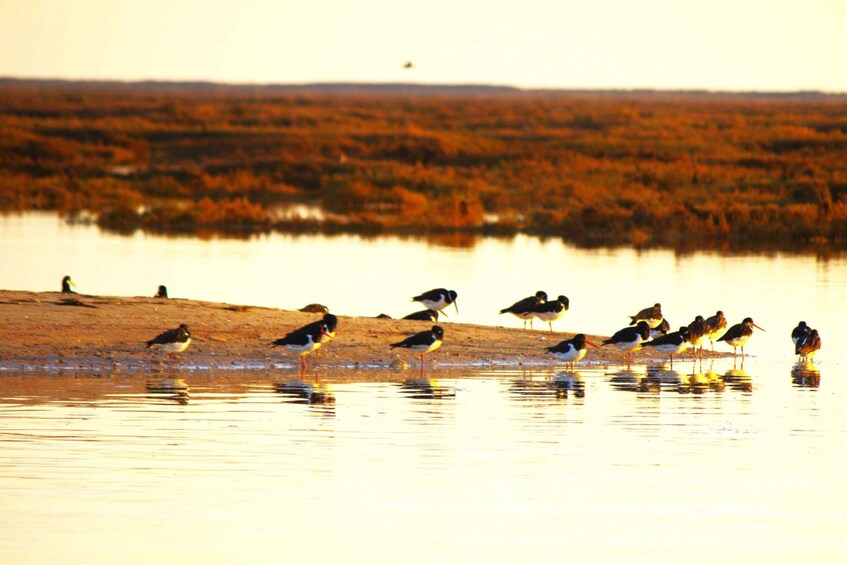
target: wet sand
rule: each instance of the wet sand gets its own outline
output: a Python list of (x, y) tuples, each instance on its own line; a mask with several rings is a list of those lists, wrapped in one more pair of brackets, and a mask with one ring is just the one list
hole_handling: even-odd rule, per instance
[[(271, 348), (272, 341), (305, 324), (320, 319), (321, 314), (190, 300), (141, 297), (120, 297), (0, 290), (0, 370), (27, 371), (87, 370), (92, 371), (150, 371), (166, 367), (176, 370), (262, 370), (299, 367), (299, 356), (282, 348)], [(426, 364), (438, 367), (483, 367), (550, 366), (563, 364), (543, 350), (574, 334), (477, 325), (444, 321), (445, 344), (438, 350), (426, 356)], [(338, 314), (339, 320), (336, 337), (321, 348), (319, 356), (309, 355), (308, 360), (310, 367), (361, 368), (403, 367), (403, 361), (413, 368), (421, 364), (415, 352), (389, 348), (389, 344), (431, 327), (432, 322), (351, 317)], [(176, 327), (185, 322), (191, 330), (192, 343), (186, 351), (171, 358), (166, 354), (145, 347), (145, 342), (164, 330)], [(591, 348), (580, 364), (622, 364), (626, 357), (613, 346)], [(666, 359), (651, 350), (636, 352), (635, 361)], [(599, 344), (606, 336), (588, 335), (589, 340)], [(706, 357), (723, 357), (728, 354), (705, 352)]]

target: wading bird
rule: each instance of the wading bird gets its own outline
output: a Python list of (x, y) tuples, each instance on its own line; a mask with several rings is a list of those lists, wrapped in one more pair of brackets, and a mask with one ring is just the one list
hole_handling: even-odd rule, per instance
[(173, 354), (183, 352), (189, 345), (191, 341), (191, 335), (187, 325), (183, 323), (176, 328), (168, 330), (158, 335), (152, 339), (146, 342), (146, 349), (157, 345), (159, 350), (169, 354)]
[(633, 316), (630, 316), (631, 320), (630, 325), (635, 325), (640, 320), (644, 320), (647, 322), (651, 329), (659, 325), (663, 321), (663, 316), (660, 303), (656, 303), (654, 306), (643, 309)]
[(563, 295), (559, 295), (557, 299), (552, 301), (537, 305), (534, 310), (534, 315), (543, 321), (548, 322), (552, 333), (552, 322), (561, 319), (567, 312), (569, 308), (569, 299)]
[(742, 357), (744, 357), (744, 346), (751, 336), (753, 332), (754, 327), (764, 332), (762, 327), (757, 326), (753, 321), (751, 317), (747, 317), (740, 323), (732, 326), (716, 341), (725, 341), (734, 348), (734, 356), (736, 356), (738, 347), (741, 347)]

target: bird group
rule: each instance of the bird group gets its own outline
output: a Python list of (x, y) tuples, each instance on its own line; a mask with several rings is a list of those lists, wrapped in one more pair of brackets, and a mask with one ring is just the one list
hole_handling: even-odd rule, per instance
[[(691, 348), (702, 358), (704, 343), (708, 339), (714, 352), (714, 341), (724, 342), (733, 347), (733, 355), (737, 356), (739, 347), (743, 358), (745, 345), (752, 335), (754, 328), (764, 331), (749, 317), (729, 327), (723, 312), (719, 310), (707, 319), (699, 315), (689, 324), (672, 332), (659, 302), (630, 316), (630, 324), (614, 333), (600, 345), (594, 344), (582, 332), (544, 350), (572, 367), (586, 355), (588, 345), (598, 348), (609, 344), (627, 354), (627, 362), (631, 361), (633, 353), (649, 346), (669, 357), (672, 366), (674, 357)], [(305, 369), (307, 356), (335, 337), (339, 319), (321, 306), (324, 315), (321, 320), (307, 324), (272, 342), (272, 347), (282, 347), (301, 356), (301, 368)], [(509, 313), (524, 321), (524, 328), (536, 318), (548, 323), (551, 333), (553, 322), (562, 318), (569, 310), (570, 300), (562, 294), (550, 301), (546, 292), (538, 291), (534, 295), (520, 299), (510, 306), (500, 310), (500, 314)], [(412, 301), (421, 303), (427, 309), (407, 315), (402, 319), (438, 322), (440, 314), (446, 316), (445, 309), (452, 305), (458, 314), (457, 291), (437, 288), (412, 297)], [(437, 350), (444, 342), (444, 328), (435, 324), (431, 329), (413, 334), (401, 341), (389, 344), (391, 348), (400, 348), (419, 353), (422, 367), (425, 354)], [(191, 335), (185, 323), (176, 328), (167, 330), (146, 342), (148, 347), (158, 346), (161, 350), (172, 354), (184, 351), (190, 343)], [(801, 321), (791, 334), (796, 354), (805, 360), (811, 359), (821, 347), (819, 332)], [(71, 276), (62, 278), (62, 293), (73, 293)], [(160, 285), (155, 297), (168, 299), (167, 287)]]

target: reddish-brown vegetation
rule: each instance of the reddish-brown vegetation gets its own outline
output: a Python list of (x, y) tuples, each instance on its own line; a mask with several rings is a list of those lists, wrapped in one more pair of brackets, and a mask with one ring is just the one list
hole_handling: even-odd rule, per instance
[[(86, 209), (95, 213), (101, 226), (117, 229), (254, 231), (276, 229), (288, 230), (513, 233), (558, 234), (578, 242), (654, 244), (676, 241), (847, 241), (847, 98), (842, 96), (759, 96), (579, 93), (417, 94), (340, 93), (238, 89), (38, 84), (11, 81), (0, 86), (0, 210), (48, 209), (70, 214)], [(325, 217), (300, 219), (278, 213), (295, 202), (321, 207)]]

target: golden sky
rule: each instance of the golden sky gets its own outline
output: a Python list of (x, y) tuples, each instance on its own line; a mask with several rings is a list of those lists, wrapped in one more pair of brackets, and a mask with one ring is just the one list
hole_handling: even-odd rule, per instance
[[(495, 0), (238, 0), (0, 0), (0, 76), (85, 79), (158, 80), (206, 80), (223, 82), (292, 83), (332, 81), (450, 83), (476, 83), (553, 88), (639, 88), (784, 91), (789, 90), (847, 91), (847, 0), (526, 0), (522, 2)], [(401, 68), (407, 59), (415, 63), (412, 69)]]

